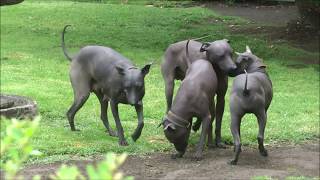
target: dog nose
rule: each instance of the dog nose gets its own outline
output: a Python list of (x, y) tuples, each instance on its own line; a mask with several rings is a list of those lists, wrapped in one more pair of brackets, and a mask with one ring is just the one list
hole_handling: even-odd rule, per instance
[(236, 65), (233, 65), (235, 66), (231, 66), (233, 67), (229, 69), (228, 74), (230, 77), (234, 77), (238, 75), (239, 74), (238, 69)]

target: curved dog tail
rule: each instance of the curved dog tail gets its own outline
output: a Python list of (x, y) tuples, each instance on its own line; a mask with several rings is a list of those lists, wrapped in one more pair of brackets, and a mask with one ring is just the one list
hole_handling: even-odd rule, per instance
[(248, 96), (249, 95), (249, 91), (247, 87), (248, 75), (247, 71), (245, 69), (244, 71), (246, 75), (245, 84), (244, 88), (243, 93), (244, 96)]
[(63, 30), (62, 35), (62, 41), (61, 46), (63, 50), (63, 52), (66, 58), (70, 61), (72, 61), (72, 57), (68, 54), (66, 49), (64, 39), (64, 35), (66, 31), (67, 27), (72, 26), (70, 25), (66, 25)]
[(191, 64), (191, 60), (189, 55), (189, 51), (188, 47), (189, 47), (190, 40), (194, 40), (194, 41), (203, 39), (208, 37), (211, 35), (205, 35), (207, 36), (198, 37), (200, 38), (188, 39), (188, 40), (186, 44), (186, 52), (187, 62), (188, 68)]
[(189, 39), (186, 44), (186, 50), (187, 64), (189, 68), (191, 64), (191, 60), (189, 54), (189, 50), (188, 50), (190, 39)]

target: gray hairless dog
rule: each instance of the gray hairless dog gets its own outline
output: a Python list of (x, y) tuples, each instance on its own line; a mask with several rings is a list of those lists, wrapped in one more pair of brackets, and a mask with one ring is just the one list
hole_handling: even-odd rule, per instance
[(266, 67), (259, 58), (252, 53), (247, 45), (246, 52), (242, 53), (237, 53), (238, 57), (236, 63), (239, 69), (245, 71), (245, 74), (239, 75), (234, 79), (230, 98), (231, 126), (231, 131), (233, 136), (235, 148), (235, 154), (234, 159), (229, 162), (233, 165), (237, 164), (238, 158), (241, 151), (240, 132), (240, 126), (242, 117), (247, 113), (253, 113), (257, 118), (259, 126), (259, 131), (257, 139), (258, 141), (260, 154), (263, 156), (268, 156), (267, 151), (264, 147), (263, 140), (264, 142), (264, 134), (267, 118), (267, 111), (271, 102), (273, 94), (272, 88), (272, 84), (266, 71)]
[[(225, 102), (224, 98), (227, 90), (228, 82), (227, 73), (229, 76), (233, 76), (237, 75), (237, 70), (236, 66), (232, 60), (232, 49), (229, 44), (229, 40), (223, 39), (225, 40), (219, 40), (209, 43), (202, 43), (192, 40), (189, 41), (188, 49), (190, 54), (189, 58), (191, 63), (198, 59), (207, 59), (212, 63), (218, 79), (217, 97), (216, 114), (216, 121), (215, 136), (216, 134), (215, 144), (219, 147), (224, 147), (221, 141), (221, 125)], [(167, 112), (171, 109), (174, 87), (174, 80), (176, 79), (183, 80), (188, 67), (188, 62), (186, 54), (186, 45), (188, 41), (182, 41), (170, 45), (166, 50), (164, 59), (161, 65), (161, 70), (165, 83), (165, 92), (167, 104)], [(201, 125), (201, 121), (196, 121), (198, 122), (192, 127), (196, 131), (199, 127)]]
[[(72, 131), (75, 131), (74, 118), (77, 111), (81, 108), (88, 98), (91, 92), (95, 93), (99, 100), (101, 105), (101, 119), (110, 136), (119, 136), (119, 145), (128, 145), (128, 144), (124, 137), (123, 128), (120, 121), (118, 111), (118, 104), (121, 103), (134, 105), (138, 116), (138, 125), (132, 137), (135, 142), (141, 134), (144, 125), (143, 118), (143, 108), (142, 99), (145, 93), (144, 84), (144, 77), (148, 74), (151, 64), (144, 66), (141, 70), (135, 67), (130, 60), (126, 58), (111, 48), (100, 46), (89, 46), (83, 47), (75, 56), (70, 57), (66, 51), (64, 40), (64, 36), (66, 29), (69, 25), (64, 27), (62, 34), (62, 46), (65, 56), (71, 61), (70, 78), (74, 93), (74, 101), (67, 113), (68, 120)], [(117, 128), (117, 134), (113, 131), (109, 125), (107, 114), (108, 102), (110, 102), (112, 112)]]
[(164, 133), (168, 140), (173, 143), (178, 153), (173, 155), (172, 158), (182, 157), (186, 150), (191, 129), (192, 118), (196, 117), (202, 121), (202, 129), (199, 143), (194, 157), (198, 160), (202, 159), (202, 154), (207, 134), (208, 136), (208, 144), (209, 146), (213, 145), (212, 130), (212, 124), (215, 114), (215, 109), (214, 98), (217, 88), (217, 79), (216, 74), (210, 62), (201, 59), (193, 62), (189, 67), (187, 71), (186, 76), (182, 82), (178, 90), (173, 103), (167, 115), (163, 120)]

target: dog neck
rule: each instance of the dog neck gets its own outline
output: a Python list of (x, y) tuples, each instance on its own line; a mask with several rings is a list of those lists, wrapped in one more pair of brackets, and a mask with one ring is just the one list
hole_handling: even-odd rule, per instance
[(187, 128), (189, 128), (190, 124), (191, 123), (187, 120), (181, 117), (170, 110), (167, 115), (167, 120), (176, 125), (180, 127)]
[(250, 68), (250, 66), (246, 69), (248, 73), (260, 72), (263, 73), (267, 74), (266, 70), (266, 66), (264, 65), (262, 65), (257, 67), (253, 67), (251, 66)]

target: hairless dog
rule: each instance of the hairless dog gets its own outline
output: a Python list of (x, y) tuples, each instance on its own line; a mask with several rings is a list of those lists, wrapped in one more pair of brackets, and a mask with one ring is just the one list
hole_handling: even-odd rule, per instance
[[(190, 63), (191, 63), (198, 59), (203, 59), (207, 60), (212, 64), (217, 76), (218, 80), (217, 94), (216, 115), (216, 121), (215, 136), (216, 134), (215, 144), (219, 147), (224, 147), (221, 141), (221, 125), (225, 102), (224, 98), (226, 93), (228, 84), (228, 80), (227, 75), (232, 76), (237, 75), (237, 70), (236, 66), (232, 60), (232, 49), (229, 44), (228, 40), (224, 39), (208, 43), (201, 43), (193, 40), (189, 40), (188, 48), (190, 56)], [(174, 87), (174, 79), (182, 80), (184, 79), (188, 66), (188, 62), (186, 54), (186, 44), (188, 41), (182, 41), (170, 45), (166, 50), (164, 59), (161, 65), (161, 70), (165, 83), (165, 92), (167, 104), (167, 108), (166, 112), (168, 112), (171, 107), (172, 103)], [(197, 123), (192, 127), (196, 131), (199, 127), (202, 121), (197, 121)]]
[[(112, 49), (107, 47), (99, 46), (87, 46), (82, 48), (75, 56), (71, 57), (66, 50), (64, 40), (64, 36), (66, 29), (69, 25), (64, 27), (62, 34), (62, 46), (65, 56), (71, 61), (70, 74), (70, 78), (74, 94), (74, 101), (67, 113), (68, 120), (72, 131), (76, 130), (74, 123), (74, 117), (77, 111), (81, 108), (88, 98), (91, 92), (94, 92), (98, 98), (101, 106), (101, 119), (108, 132), (112, 136), (119, 136), (119, 145), (128, 145), (127, 141), (125, 140), (122, 126), (120, 120), (118, 110), (118, 103), (129, 104), (135, 107), (138, 118), (138, 125), (132, 137), (135, 142), (140, 136), (144, 125), (143, 118), (143, 108), (142, 99), (145, 93), (144, 82), (144, 77), (148, 74), (151, 64), (145, 65), (141, 70), (133, 65), (131, 61)], [(112, 112), (117, 128), (117, 134), (113, 131), (109, 125), (107, 114), (108, 102), (110, 102)]]
[(230, 164), (235, 165), (237, 164), (239, 155), (241, 151), (240, 132), (240, 126), (242, 117), (247, 113), (253, 113), (257, 118), (259, 126), (259, 131), (257, 139), (258, 141), (260, 154), (263, 156), (267, 156), (268, 155), (263, 143), (264, 141), (264, 134), (267, 118), (267, 111), (271, 102), (273, 94), (272, 88), (272, 84), (266, 71), (266, 67), (258, 57), (253, 54), (248, 46), (246, 48), (246, 52), (242, 53), (237, 53), (238, 57), (236, 63), (239, 69), (245, 72), (244, 74), (241, 74), (236, 77), (233, 82), (230, 99), (231, 126), (230, 126), (234, 141), (235, 149), (235, 154), (234, 158), (230, 162)]
[(200, 138), (195, 155), (196, 160), (200, 160), (202, 157), (202, 153), (207, 135), (208, 135), (208, 144), (209, 146), (213, 144), (212, 131), (212, 124), (215, 114), (214, 96), (217, 89), (217, 78), (214, 70), (211, 64), (206, 60), (199, 59), (190, 64), (185, 77), (178, 90), (172, 106), (163, 120), (162, 124), (166, 138), (172, 143), (173, 143), (178, 153), (173, 155), (172, 158), (182, 157), (186, 150), (191, 129), (190, 125), (192, 124), (192, 118), (196, 117), (202, 121), (202, 129)]

